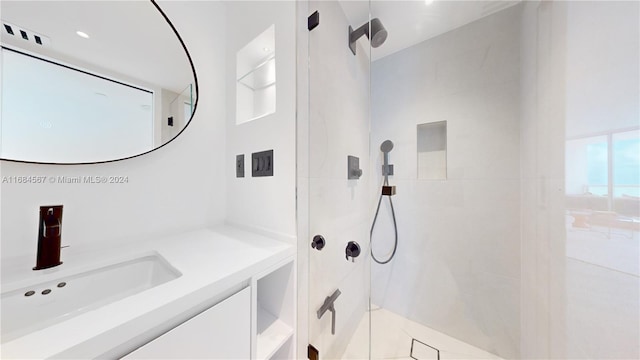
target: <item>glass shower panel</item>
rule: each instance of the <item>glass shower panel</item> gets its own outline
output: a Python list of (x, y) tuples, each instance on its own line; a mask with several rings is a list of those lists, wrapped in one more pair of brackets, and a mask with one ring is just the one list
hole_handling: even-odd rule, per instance
[[(566, 225), (566, 253), (564, 259), (565, 283), (563, 288), (566, 336), (562, 337), (561, 354), (567, 358), (623, 359), (640, 357), (640, 171), (640, 77), (638, 65), (640, 61), (640, 4), (636, 2), (569, 2), (566, 7), (566, 70), (565, 125), (567, 153), (565, 160), (565, 175), (567, 179), (582, 177), (587, 185), (583, 190), (567, 187), (565, 191)], [(582, 148), (582, 157), (578, 158), (571, 153), (576, 138), (591, 144)], [(559, 274), (552, 267), (551, 274)]]
[[(639, 318), (640, 232), (640, 110), (638, 2), (372, 1), (371, 18), (380, 18), (389, 32), (387, 42), (371, 51), (371, 189), (384, 182), (396, 186), (392, 207), (384, 201), (371, 239), (374, 255), (393, 252), (396, 216), (398, 241), (396, 256), (387, 264), (371, 263), (371, 358), (638, 358), (640, 354)], [(446, 154), (438, 162), (421, 160), (421, 124), (435, 124), (446, 122)], [(388, 160), (395, 167), (387, 182), (379, 171)], [(389, 140), (396, 145), (386, 155), (379, 145)], [(446, 176), (422, 176), (440, 171), (445, 166)]]
[(616, 198), (636, 198), (640, 197), (640, 168), (639, 164), (640, 144), (640, 130), (619, 132), (612, 134), (612, 142), (613, 156), (612, 167), (613, 187), (614, 207)]
[[(389, 31), (387, 43), (372, 50), (371, 168), (380, 169), (385, 159), (377, 145), (389, 139), (396, 144), (388, 156), (395, 169), (388, 182), (397, 187), (393, 210), (384, 202), (371, 240), (374, 254), (392, 251), (394, 242), (394, 214), (397, 222), (398, 244), (395, 258), (387, 264), (372, 263), (372, 359), (399, 358), (518, 358), (520, 343), (520, 233), (519, 88), (519, 22), (521, 7), (518, 2), (448, 1), (374, 1), (371, 5), (372, 18), (380, 18)], [(382, 173), (375, 171), (371, 183), (379, 185), (383, 180)]]
[(368, 21), (368, 1), (309, 1), (309, 13), (319, 12), (319, 26), (309, 31), (309, 123), (308, 136), (309, 156), (308, 160), (309, 174), (309, 242), (313, 241), (313, 248), (309, 247), (309, 339), (311, 360), (316, 354), (322, 359), (365, 359), (369, 357), (369, 327), (368, 314), (370, 283), (369, 231), (371, 216), (371, 206), (369, 154), (369, 46), (364, 37), (356, 43), (355, 56), (348, 45), (349, 26), (356, 28)]
[[(640, 358), (640, 73), (639, 2), (383, 1), (361, 2), (310, 2), (310, 12), (320, 10), (320, 25), (309, 33), (309, 201), (310, 239), (323, 234), (324, 249), (310, 248), (309, 335), (321, 358), (436, 358), (544, 358)], [(357, 29), (371, 19), (371, 26), (352, 52), (345, 28)], [(446, 130), (437, 132), (438, 142), (425, 144), (424, 125), (446, 124)], [(359, 243), (360, 254), (353, 263), (347, 261), (350, 241)], [(329, 309), (318, 319), (318, 310), (332, 307), (337, 314), (333, 336)]]

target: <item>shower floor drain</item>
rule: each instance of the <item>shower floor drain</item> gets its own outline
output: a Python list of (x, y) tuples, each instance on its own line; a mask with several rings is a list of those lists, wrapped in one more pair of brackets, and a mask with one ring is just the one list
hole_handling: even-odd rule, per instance
[(411, 345), (410, 358), (418, 360), (440, 360), (440, 352), (438, 349), (420, 341), (414, 338), (413, 337)]

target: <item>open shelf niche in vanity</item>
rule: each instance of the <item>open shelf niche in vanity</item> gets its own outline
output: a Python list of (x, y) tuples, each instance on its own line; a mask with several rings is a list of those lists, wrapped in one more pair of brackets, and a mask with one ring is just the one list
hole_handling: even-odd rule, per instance
[(280, 359), (289, 359), (294, 358), (295, 307), (294, 278), (294, 260), (289, 260), (253, 278), (252, 288), (256, 290), (252, 305), (252, 313), (257, 315), (252, 317), (252, 328), (256, 330), (252, 335), (252, 358), (257, 360)]

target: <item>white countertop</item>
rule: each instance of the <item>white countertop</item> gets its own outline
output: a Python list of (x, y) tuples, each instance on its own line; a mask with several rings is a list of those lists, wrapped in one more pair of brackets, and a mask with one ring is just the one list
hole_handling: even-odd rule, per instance
[(1, 358), (78, 358), (118, 356), (153, 338), (248, 284), (251, 277), (289, 259), (293, 259), (296, 251), (292, 245), (255, 233), (228, 226), (199, 230), (172, 236), (159, 240), (134, 243), (113, 249), (103, 249), (99, 252), (89, 252), (63, 253), (64, 265), (43, 272), (23, 271), (3, 271), (3, 292), (26, 285), (57, 278), (102, 264), (107, 265), (135, 258), (153, 251), (165, 258), (182, 275), (178, 278), (123, 299), (81, 314), (59, 323), (3, 344), (1, 348)]

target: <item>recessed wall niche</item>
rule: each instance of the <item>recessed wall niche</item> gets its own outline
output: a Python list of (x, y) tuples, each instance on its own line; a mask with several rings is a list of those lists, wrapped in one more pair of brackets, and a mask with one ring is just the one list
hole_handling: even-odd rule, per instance
[(276, 73), (275, 38), (275, 25), (272, 25), (241, 49), (237, 54), (236, 79), (236, 123), (240, 124), (259, 119), (276, 112)]
[(417, 129), (417, 141), (418, 179), (437, 180), (447, 179), (447, 122), (444, 121), (430, 123), (418, 124)]

